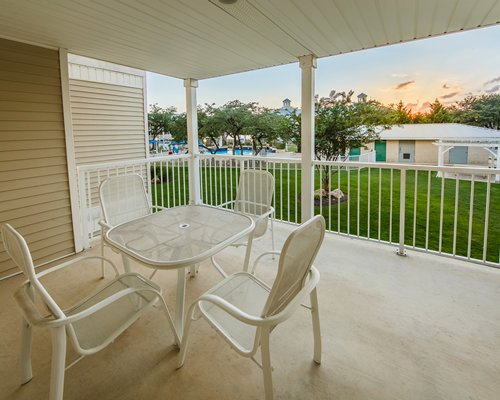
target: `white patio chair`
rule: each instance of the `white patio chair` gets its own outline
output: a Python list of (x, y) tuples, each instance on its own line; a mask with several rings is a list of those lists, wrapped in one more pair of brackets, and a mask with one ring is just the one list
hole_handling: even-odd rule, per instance
[[(316, 287), (319, 281), (319, 272), (312, 264), (324, 238), (325, 222), (323, 216), (316, 216), (293, 231), (285, 242), (280, 257), (277, 275), (272, 287), (267, 286), (264, 282), (251, 273), (241, 272), (231, 275), (201, 296), (196, 302), (192, 304), (186, 317), (185, 329), (181, 345), (178, 368), (183, 366), (187, 349), (189, 328), (197, 310), (208, 322), (229, 344), (233, 349), (243, 356), (251, 358), (263, 369), (265, 393), (266, 400), (272, 400), (273, 394), (269, 342), (270, 333), (278, 324), (288, 319), (308, 295), (310, 295), (312, 320), (314, 336), (314, 361), (319, 365), (321, 361), (321, 343), (319, 313)], [(253, 357), (260, 346), (261, 352), (262, 364), (258, 363)]]
[[(50, 400), (63, 400), (66, 348), (66, 334), (69, 338), (74, 349), (80, 356), (77, 360), (70, 364), (67, 368), (72, 366), (83, 357), (100, 351), (112, 342), (131, 325), (135, 322), (146, 308), (159, 300), (165, 311), (170, 327), (174, 333), (172, 320), (162, 296), (160, 287), (137, 273), (130, 273), (119, 275), (113, 263), (107, 260), (117, 274), (113, 280), (94, 293), (82, 299), (68, 309), (61, 309), (40, 281), (41, 277), (62, 269), (85, 259), (101, 259), (101, 257), (80, 257), (36, 274), (28, 246), (22, 236), (9, 225), (5, 224), (0, 231), (6, 251), (28, 279), (14, 294), (14, 298), (22, 310), (24, 316), (21, 337), (22, 342), (21, 359), (21, 383), (26, 383), (32, 379), (31, 350), (32, 326), (50, 328), (52, 340), (52, 353), (50, 387)], [(40, 297), (45, 309), (43, 314), (35, 303), (35, 293)]]
[[(275, 250), (274, 231), (274, 210), (272, 203), (275, 186), (275, 181), (274, 177), (270, 172), (263, 170), (258, 170), (248, 169), (241, 172), (239, 183), (235, 200), (230, 201), (220, 204), (219, 207), (231, 209), (237, 212), (243, 213), (252, 217), (255, 223), (255, 227), (251, 234), (252, 236), (252, 241), (263, 237), (267, 231), (270, 221), (271, 239), (272, 250)], [(228, 276), (213, 256), (212, 256), (212, 264), (224, 277)], [(248, 242), (244, 240), (231, 245), (233, 246), (246, 246)], [(246, 265), (249, 260), (245, 260)]]
[(103, 219), (99, 223), (101, 227), (101, 256), (104, 257), (104, 248), (106, 244), (104, 238), (105, 232), (112, 227), (133, 219), (150, 214), (154, 209), (158, 210), (164, 208), (159, 206), (150, 206), (144, 184), (143, 178), (137, 174), (124, 175), (109, 177), (100, 184), (99, 191), (99, 195)]

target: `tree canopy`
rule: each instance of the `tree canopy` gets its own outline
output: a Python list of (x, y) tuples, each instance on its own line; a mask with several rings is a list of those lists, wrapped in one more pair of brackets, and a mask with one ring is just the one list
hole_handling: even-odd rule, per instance
[(492, 129), (500, 130), (500, 94), (489, 94), (491, 95), (473, 96), (469, 96), (459, 102), (453, 111), (455, 121), (460, 123), (484, 127)]
[[(493, 94), (467, 97), (453, 106), (445, 106), (437, 99), (431, 104), (429, 113), (412, 114), (402, 101), (386, 106), (374, 100), (366, 101), (352, 102), (353, 91), (339, 92), (332, 90), (330, 96), (316, 100), (316, 113), (315, 152), (318, 159), (335, 160), (340, 156), (348, 156), (349, 149), (363, 146), (367, 143), (377, 139), (380, 131), (392, 125), (415, 123), (441, 123), (454, 122), (496, 129), (500, 129), (500, 94)], [(263, 147), (276, 141), (297, 144), (297, 152), (301, 152), (301, 115), (296, 111), (286, 115), (281, 115), (254, 102), (245, 103), (238, 100), (233, 100), (221, 106), (210, 104), (198, 107), (198, 123), (200, 138), (203, 138), (203, 147), (215, 153), (221, 144), (231, 139), (234, 147), (242, 149), (244, 138), (250, 138), (254, 154), (259, 154)], [(175, 141), (186, 140), (186, 113), (180, 113), (173, 107), (162, 108), (156, 103), (150, 106), (148, 117), (150, 136), (155, 139), (162, 134), (170, 134)]]

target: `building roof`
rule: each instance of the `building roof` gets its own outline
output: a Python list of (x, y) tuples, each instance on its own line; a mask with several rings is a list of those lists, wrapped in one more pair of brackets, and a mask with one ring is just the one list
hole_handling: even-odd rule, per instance
[(383, 140), (445, 140), (468, 141), (489, 140), (500, 141), (500, 130), (486, 128), (454, 123), (444, 123), (440, 124), (410, 124), (396, 125), (387, 130), (382, 131), (379, 137)]
[(500, 24), (500, 1), (490, 0), (407, 0), (403, 1), (385, 0), (323, 0), (307, 1), (285, 0), (238, 0), (232, 3), (216, 0), (168, 0), (151, 2), (130, 0), (82, 1), (55, 0), (47, 1), (17, 0), (3, 0), (0, 18), (0, 37), (55, 48), (65, 48), (71, 53), (180, 78), (202, 79), (296, 62), (300, 56), (312, 54), (318, 57), (324, 57), (486, 26)]

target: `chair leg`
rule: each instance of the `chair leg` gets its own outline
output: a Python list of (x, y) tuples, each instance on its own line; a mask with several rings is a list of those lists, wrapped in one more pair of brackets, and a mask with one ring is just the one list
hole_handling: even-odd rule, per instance
[(264, 382), (265, 400), (272, 400), (273, 398), (272, 370), (271, 364), (270, 353), (270, 329), (263, 329), (261, 339), (261, 349), (262, 367)]
[(310, 294), (312, 319), (314, 339), (314, 360), (317, 364), (321, 364), (321, 355), (322, 351), (321, 340), (320, 321), (319, 316), (319, 306), (317, 294), (317, 290), (315, 287)]
[(195, 311), (197, 307), (197, 301), (191, 305), (186, 316), (186, 319), (180, 349), (179, 359), (177, 367), (179, 369), (184, 365), (187, 349), (189, 336), (189, 332)]
[(63, 400), (65, 367), (66, 349), (66, 336), (64, 327), (60, 327), (52, 329), (52, 354), (51, 367), (50, 390), (50, 400)]
[(30, 381), (33, 377), (32, 372), (31, 356), (32, 344), (32, 326), (23, 318), (22, 324), (21, 343), (21, 383), (24, 384)]
[[(274, 216), (271, 216), (271, 231), (272, 247), (272, 251), (276, 250), (275, 249), (275, 243), (274, 226)], [(273, 258), (274, 260), (274, 256), (273, 254)]]
[(104, 272), (104, 267), (105, 269), (104, 262), (104, 229), (101, 227), (101, 266), (101, 278), (103, 278), (105, 277)]

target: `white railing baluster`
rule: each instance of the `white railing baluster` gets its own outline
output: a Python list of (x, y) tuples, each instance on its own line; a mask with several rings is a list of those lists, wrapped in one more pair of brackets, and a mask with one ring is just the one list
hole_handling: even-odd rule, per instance
[(444, 197), (445, 177), (445, 173), (443, 172), (441, 179), (441, 187), (440, 208), (440, 217), (439, 222), (440, 220), (439, 229), (439, 239), (438, 252), (441, 253), (442, 251), (442, 239), (443, 227), (444, 207)]
[(459, 177), (457, 173), (455, 181), (455, 195), (454, 214), (454, 218), (453, 239), (453, 251), (452, 253), (454, 257), (456, 254), (456, 250), (457, 228), (458, 212), (459, 194)]
[[(341, 229), (341, 200), (339, 197), (337, 200), (337, 231), (340, 235)], [(340, 165), (337, 165), (337, 179), (338, 189), (341, 190), (341, 170)]]
[(290, 222), (290, 164), (291, 163), (287, 162), (287, 222)]
[(485, 262), (487, 258), (488, 239), (489, 219), (490, 202), (491, 186), (491, 176), (489, 173), (487, 176), (487, 185), (486, 202), (484, 224), (483, 247), (483, 256), (482, 261)]
[(390, 197), (389, 216), (389, 243), (393, 243), (392, 238), (392, 227), (393, 217), (392, 219), (393, 213), (393, 170), (391, 167), (390, 172)]
[(432, 173), (429, 169), (428, 173), (427, 192), (427, 197), (426, 218), (426, 224), (425, 245), (426, 252), (429, 248), (429, 234), (430, 214), (430, 199), (431, 193), (430, 191), (431, 187), (431, 183)]
[(412, 247), (415, 248), (416, 246), (416, 231), (417, 211), (417, 205), (418, 199), (417, 201), (418, 195), (418, 170), (415, 170), (414, 187), (414, 199), (413, 220), (413, 232)]
[(379, 242), (381, 239), (381, 215), (382, 195), (382, 168), (379, 168), (379, 177), (378, 198), (378, 217), (377, 236)]
[[(315, 168), (319, 168), (319, 180), (320, 184), (319, 193), (320, 193), (319, 198), (319, 214), (322, 215), (322, 211), (323, 195), (322, 191), (323, 189), (323, 178), (322, 174), (323, 170), (322, 166), (317, 167)], [(315, 199), (314, 200), (315, 202)]]
[(370, 239), (370, 235), (371, 205), (371, 169), (369, 166), (368, 171), (368, 177), (367, 198), (367, 238)]
[(470, 197), (469, 218), (468, 232), (467, 253), (467, 258), (470, 259), (471, 257), (471, 253), (472, 231), (473, 221), (474, 199), (474, 193), (475, 175), (471, 175), (471, 188)]
[[(333, 230), (331, 228), (331, 201), (330, 190), (328, 194), (328, 229), (329, 231)], [(331, 165), (329, 165), (328, 168), (328, 180), (330, 186), (331, 184)]]
[(356, 235), (359, 239), (360, 235), (360, 190), (361, 192), (360, 185), (360, 173), (361, 169), (357, 168), (358, 173), (357, 174), (357, 209), (356, 218), (357, 228)]
[(347, 168), (347, 179), (348, 195), (347, 214), (347, 234), (349, 237), (350, 233), (350, 207), (352, 194), (350, 188), (351, 188), (350, 181), (350, 168)]
[(405, 222), (406, 200), (406, 169), (401, 169), (400, 174), (400, 206), (399, 229), (399, 242), (398, 255), (402, 256), (406, 255), (405, 246)]

